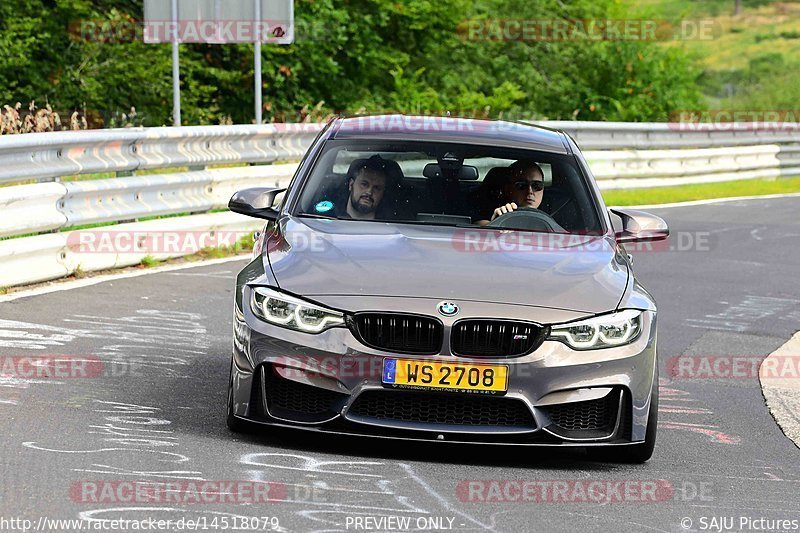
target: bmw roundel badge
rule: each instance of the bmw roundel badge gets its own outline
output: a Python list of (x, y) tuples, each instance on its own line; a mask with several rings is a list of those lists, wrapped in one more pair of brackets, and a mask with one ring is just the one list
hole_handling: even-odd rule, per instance
[(457, 314), (459, 310), (458, 306), (451, 302), (445, 302), (438, 303), (438, 310), (441, 315), (449, 317)]

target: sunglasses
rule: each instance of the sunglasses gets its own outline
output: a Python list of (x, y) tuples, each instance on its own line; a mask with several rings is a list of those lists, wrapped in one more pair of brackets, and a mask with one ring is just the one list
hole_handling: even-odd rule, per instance
[(537, 180), (531, 181), (523, 180), (513, 182), (513, 186), (518, 190), (521, 191), (527, 190), (531, 186), (535, 192), (543, 191), (544, 187), (543, 181)]

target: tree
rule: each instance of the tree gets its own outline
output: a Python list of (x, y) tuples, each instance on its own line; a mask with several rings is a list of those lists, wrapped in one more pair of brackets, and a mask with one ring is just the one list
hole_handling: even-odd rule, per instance
[[(554, 0), (295, 0), (297, 42), (289, 46), (263, 46), (265, 120), (283, 121), (313, 120), (327, 113), (388, 110), (439, 113), (445, 110), (481, 116), (639, 120), (665, 120), (671, 111), (698, 108), (697, 73), (688, 60), (653, 43), (628, 41), (471, 39), (463, 33), (464, 25), (476, 20), (541, 19), (544, 12), (551, 19), (570, 21), (589, 19), (625, 18), (615, 0), (576, 0), (569, 3)], [(141, 0), (15, 0), (13, 7), (7, 1), (0, 4), (0, 102), (48, 101), (58, 111), (85, 110), (93, 126), (101, 127), (135, 106), (140, 123), (151, 125), (170, 124), (171, 106), (170, 46), (104, 40), (102, 31), (88, 37), (75, 29), (84, 21), (111, 23), (111, 29), (142, 20)], [(181, 46), (182, 103), (184, 124), (252, 121), (253, 77), (252, 45), (217, 45), (185, 44)]]

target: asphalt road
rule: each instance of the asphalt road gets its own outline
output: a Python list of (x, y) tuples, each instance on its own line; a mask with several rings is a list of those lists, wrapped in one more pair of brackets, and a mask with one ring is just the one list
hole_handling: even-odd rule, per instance
[[(800, 197), (654, 209), (671, 224), (673, 251), (634, 252), (637, 275), (658, 300), (662, 386), (658, 441), (654, 459), (642, 466), (590, 463), (580, 452), (430, 444), (387, 443), (381, 440), (319, 437), (283, 432), (259, 436), (235, 436), (225, 428), (224, 413), (231, 343), (231, 305), (234, 273), (244, 261), (148, 275), (0, 303), (0, 353), (7, 361), (19, 356), (85, 356), (90, 377), (0, 378), (0, 462), (3, 481), (0, 491), (0, 531), (18, 531), (24, 517), (42, 528), (39, 518), (171, 519), (175, 531), (181, 518), (199, 520), (199, 531), (233, 517), (276, 517), (256, 523), (236, 519), (240, 530), (266, 530), (275, 524), (287, 531), (329, 531), (397, 528), (396, 518), (410, 518), (409, 528), (509, 531), (767, 531), (800, 529), (800, 451), (783, 435), (768, 412), (756, 377), (703, 379), (670, 375), (675, 356), (766, 356), (800, 329)], [(469, 480), (497, 480), (482, 487), (511, 487), (504, 480), (542, 482), (539, 487), (554, 487), (553, 480), (569, 481), (570, 495), (538, 501), (475, 502), (464, 488)], [(189, 481), (271, 480), (269, 496), (280, 500), (262, 503), (245, 492), (235, 501), (191, 501)], [(124, 482), (179, 482), (171, 488), (183, 502), (144, 503), (124, 490)], [(581, 502), (581, 492), (591, 481), (612, 482), (611, 502)], [(657, 480), (655, 501), (635, 489)], [(49, 522), (48, 531), (78, 531)], [(777, 519), (796, 520), (795, 524), (776, 524)]]

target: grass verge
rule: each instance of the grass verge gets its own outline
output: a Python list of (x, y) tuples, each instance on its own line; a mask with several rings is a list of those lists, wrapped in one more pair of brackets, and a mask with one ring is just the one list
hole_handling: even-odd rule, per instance
[(141, 259), (140, 264), (142, 266), (146, 268), (149, 268), (155, 266), (160, 262), (150, 255), (147, 255)]
[(783, 178), (777, 179), (743, 180), (701, 184), (635, 189), (606, 190), (602, 192), (605, 204), (613, 206), (646, 205), (723, 198), (745, 196), (754, 196), (800, 192), (800, 178)]
[(149, 255), (143, 257), (140, 263), (140, 267), (145, 268), (150, 268), (163, 263), (168, 264), (178, 261), (185, 262), (197, 261), (207, 259), (216, 259), (223, 258), (248, 252), (253, 250), (254, 243), (253, 234), (249, 233), (242, 237), (234, 244), (230, 246), (210, 247), (205, 248), (193, 254), (170, 260), (160, 261)]

